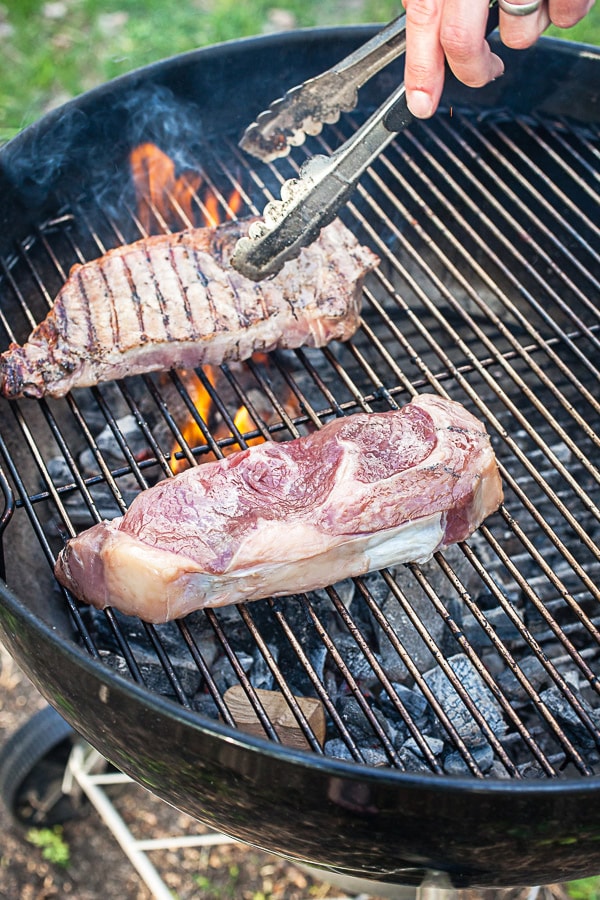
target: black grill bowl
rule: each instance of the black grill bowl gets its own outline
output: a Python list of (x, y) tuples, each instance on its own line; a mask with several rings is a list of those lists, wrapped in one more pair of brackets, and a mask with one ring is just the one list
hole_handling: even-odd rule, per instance
[[(54, 546), (34, 529), (20, 535), (9, 520), (29, 511), (22, 495), (16, 505), (7, 498), (4, 544), (8, 585), (1, 585), (0, 629), (7, 648), (49, 702), (114, 765), (170, 804), (243, 842), (325, 870), (393, 884), (419, 885), (428, 870), (446, 871), (457, 887), (536, 885), (569, 880), (600, 873), (600, 780), (595, 774), (530, 780), (411, 774), (389, 767), (371, 767), (289, 748), (245, 734), (200, 715), (115, 673), (82, 645), (49, 574)], [(232, 43), (195, 52), (141, 70), (82, 96), (28, 129), (0, 152), (0, 254), (6, 261), (45, 222), (81, 200), (117, 213), (125, 190), (119, 174), (129, 150), (140, 137), (169, 140), (168, 121), (159, 115), (132, 124), (130, 98), (142, 91), (169, 90), (182, 105), (193, 104), (195, 115), (189, 141), (218, 140), (220, 132), (238, 132), (281, 91), (328, 67), (372, 34), (372, 27), (300, 32)], [(544, 39), (525, 55), (500, 50), (507, 60), (507, 77), (477, 93), (451, 83), (445, 96), (446, 109), (474, 103), (483, 115), (546, 113), (588, 124), (600, 121), (600, 102), (597, 91), (600, 56), (594, 49)], [(0, 433), (18, 467), (19, 445), (8, 411), (0, 409)], [(402, 74), (399, 66), (376, 79), (370, 103), (386, 93)]]
[(6, 646), (51, 704), (110, 762), (164, 800), (220, 831), (261, 849), (345, 875), (406, 885), (420, 884), (428, 869), (448, 872), (456, 886), (505, 886), (556, 883), (595, 874), (600, 870), (598, 779), (569, 779), (543, 784), (410, 775), (387, 769), (372, 769), (284, 748), (201, 718), (106, 671), (29, 612), (23, 602), (3, 588), (2, 629)]

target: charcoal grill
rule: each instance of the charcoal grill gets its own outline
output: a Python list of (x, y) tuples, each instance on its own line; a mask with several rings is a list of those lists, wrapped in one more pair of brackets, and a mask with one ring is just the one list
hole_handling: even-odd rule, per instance
[[(203, 371), (143, 377), (75, 392), (64, 400), (14, 401), (0, 407), (3, 564), (1, 623), (5, 644), (52, 705), (113, 765), (177, 807), (238, 840), (332, 872), (396, 884), (420, 884), (428, 870), (445, 872), (456, 886), (509, 886), (566, 880), (600, 872), (600, 673), (598, 507), (600, 284), (598, 209), (600, 54), (594, 48), (547, 39), (522, 54), (496, 48), (506, 58), (506, 77), (477, 92), (449, 82), (440, 114), (401, 135), (366, 174), (342, 217), (383, 262), (365, 283), (363, 325), (351, 343), (222, 367), (217, 383)], [(137, 491), (172, 472), (175, 463), (192, 466), (258, 439), (289, 439), (337, 415), (400, 406), (425, 389), (462, 401), (487, 424), (505, 483), (505, 503), (468, 542), (422, 566), (400, 567), (314, 593), (196, 614), (174, 625), (152, 627), (114, 614), (93, 615), (61, 590), (52, 577), (53, 561), (67, 537), (101, 517), (120, 514)], [(152, 230), (182, 229), (218, 212), (220, 218), (259, 213), (308, 155), (338, 147), (402, 77), (397, 63), (362, 90), (359, 108), (276, 164), (255, 164), (237, 148), (242, 129), (283, 89), (325, 69), (374, 33), (370, 27), (295, 32), (208, 48), (140, 70), (80, 97), (25, 131), (0, 153), (0, 330), (2, 346), (25, 337), (47, 310), (72, 265)], [(165, 205), (136, 195), (130, 168), (131, 150), (150, 142), (173, 159), (188, 205), (170, 187)], [(286, 700), (302, 746), (289, 747), (261, 701), (263, 688)], [(254, 735), (237, 727), (224, 693), (240, 685), (258, 724)], [(316, 735), (299, 699), (317, 698), (327, 717), (325, 743)], [(211, 399), (211, 414), (200, 414), (191, 382)], [(241, 404), (251, 416), (241, 429), (234, 415)], [(192, 419), (196, 437), (187, 438), (183, 422)]]

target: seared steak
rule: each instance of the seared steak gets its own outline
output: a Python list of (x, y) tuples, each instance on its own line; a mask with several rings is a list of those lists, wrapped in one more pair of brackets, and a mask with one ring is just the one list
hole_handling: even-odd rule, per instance
[(150, 237), (109, 251), (102, 258), (74, 267), (46, 319), (36, 327), (23, 346), (13, 344), (0, 357), (0, 389), (5, 398), (53, 396), (60, 397), (73, 388), (150, 371), (248, 358), (253, 352), (302, 346), (322, 346), (331, 341), (349, 339), (358, 327), (363, 276), (379, 262), (369, 249), (360, 245), (339, 219), (322, 231), (320, 238), (272, 279), (258, 285), (238, 273), (228, 264), (238, 238), (247, 232), (249, 222), (229, 222), (214, 228), (199, 228), (177, 233)]
[(399, 563), (427, 560), (435, 551), (467, 538), (502, 501), (502, 490), (494, 453), (483, 425), (459, 404), (433, 395), (421, 395), (399, 411), (351, 416), (334, 420), (313, 434), (283, 443), (268, 442), (186, 471), (139, 494), (124, 517), (96, 525), (66, 543), (55, 568), (57, 579), (79, 598), (100, 608), (112, 606), (153, 623), (184, 616), (195, 609), (320, 588), (341, 579)]

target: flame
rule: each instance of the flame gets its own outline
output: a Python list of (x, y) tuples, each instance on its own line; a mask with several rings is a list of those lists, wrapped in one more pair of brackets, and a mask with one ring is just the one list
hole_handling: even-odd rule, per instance
[[(204, 385), (195, 377), (194, 373), (183, 370), (179, 374), (196, 410), (204, 422), (208, 427), (212, 406), (212, 400), (210, 394)], [(189, 416), (181, 429), (182, 444), (191, 447), (206, 444), (204, 436), (195, 419)], [(171, 469), (175, 475), (188, 467), (188, 463), (185, 457), (178, 460), (175, 456), (176, 446), (174, 446), (170, 462)], [(216, 384), (216, 368), (207, 364), (204, 368), (205, 375), (212, 386)]]
[[(209, 426), (213, 402), (207, 389), (191, 373), (183, 371), (179, 373), (182, 380), (198, 413), (206, 425)], [(243, 405), (238, 408), (233, 420), (234, 430), (230, 430), (224, 422), (221, 422), (211, 431), (215, 441), (223, 441), (229, 438), (236, 438), (236, 433), (242, 435), (256, 430), (256, 424), (247, 408)], [(181, 429), (182, 442), (191, 448), (206, 445), (205, 438), (195, 419), (190, 417), (186, 421)], [(222, 455), (226, 456), (244, 447), (264, 442), (264, 438), (260, 435), (249, 439), (242, 444), (234, 443), (226, 445), (221, 448)], [(188, 463), (185, 457), (178, 459), (173, 451), (170, 463), (171, 469), (175, 475), (188, 467)], [(211, 385), (215, 386), (218, 375), (217, 367), (206, 365), (204, 371)], [(207, 461), (214, 458), (212, 454), (207, 454), (202, 456), (202, 461)]]
[[(249, 412), (245, 406), (240, 406), (234, 418), (234, 426), (237, 430), (239, 434), (243, 435), (249, 432), (255, 431), (257, 426)], [(264, 442), (264, 438), (261, 434), (253, 438), (246, 439), (245, 442), (247, 446), (255, 445)], [(231, 452), (237, 448), (233, 445), (223, 449), (226, 454)]]
[[(239, 406), (233, 419), (233, 426), (231, 430), (223, 420), (213, 424), (213, 402), (209, 392), (192, 372), (181, 371), (180, 376), (196, 409), (211, 432), (215, 442), (233, 441), (221, 446), (221, 453), (226, 456), (246, 447), (263, 443), (265, 439), (261, 433), (248, 438), (249, 433), (258, 431), (257, 423), (247, 407), (243, 404)], [(207, 446), (205, 437), (194, 419), (189, 416), (181, 429), (182, 444), (191, 448)], [(301, 413), (299, 402), (289, 386), (282, 406), (291, 419)], [(262, 408), (256, 412), (267, 427), (271, 426), (281, 421), (276, 411), (266, 404), (266, 409)], [(176, 459), (175, 454), (179, 449), (177, 443), (173, 448), (170, 464), (175, 475), (188, 467), (187, 458)], [(203, 370), (211, 385), (217, 390), (221, 370), (216, 366), (206, 365)], [(268, 356), (263, 353), (257, 353), (251, 358), (256, 365), (268, 366)], [(212, 453), (204, 453), (199, 457), (199, 461), (206, 462), (215, 458)]]
[(205, 211), (206, 224), (211, 227), (215, 227), (219, 222), (218, 200), (213, 193), (206, 198), (204, 203)]
[(192, 170), (177, 173), (175, 162), (156, 145), (148, 142), (137, 146), (130, 154), (130, 167), (136, 194), (138, 216), (143, 227), (148, 234), (166, 230), (173, 226), (177, 229), (202, 224), (213, 227), (222, 221), (220, 206), (228, 218), (235, 218), (241, 206), (242, 200), (239, 192), (236, 188), (229, 198), (218, 197), (212, 189), (208, 188), (203, 199), (198, 195), (204, 179), (200, 173)]
[(205, 224), (210, 227), (214, 227), (220, 223), (223, 219), (220, 209), (220, 205), (223, 206), (228, 218), (236, 218), (242, 204), (242, 200), (240, 192), (235, 188), (227, 200), (222, 198), (218, 199), (212, 191), (207, 193), (202, 204)]
[(130, 153), (130, 166), (136, 193), (138, 212), (142, 225), (148, 233), (155, 231), (157, 225), (167, 228), (175, 213), (191, 228), (194, 220), (193, 204), (202, 181), (202, 176), (198, 173), (190, 171), (177, 175), (174, 161), (153, 143), (142, 143)]
[[(197, 412), (207, 426), (210, 426), (213, 402), (208, 390), (191, 372), (181, 371), (179, 375)], [(188, 417), (181, 429), (182, 444), (192, 448), (206, 445), (205, 437), (194, 418)], [(247, 408), (243, 405), (238, 408), (233, 420), (234, 429), (241, 435), (255, 431), (257, 426)], [(236, 437), (236, 433), (228, 428), (222, 421), (211, 431), (216, 442)], [(176, 446), (170, 460), (171, 470), (176, 474), (187, 468), (188, 464), (186, 457), (179, 459), (175, 456)], [(219, 369), (214, 366), (206, 365), (203, 370), (213, 388), (217, 382)], [(221, 447), (223, 455), (227, 455), (240, 449), (238, 442)], [(249, 439), (244, 443), (248, 446), (264, 442), (264, 438), (260, 435)], [(212, 454), (207, 454), (202, 457), (204, 462), (214, 458)]]
[[(190, 228), (198, 224), (215, 228), (224, 218), (235, 219), (242, 205), (242, 196), (236, 188), (227, 198), (208, 186), (200, 193), (203, 183), (202, 174), (193, 171), (177, 172), (175, 162), (157, 146), (149, 142), (138, 145), (130, 154), (130, 167), (136, 194), (138, 216), (142, 226), (148, 234), (183, 227)], [(234, 442), (222, 448), (223, 455), (228, 455), (243, 446), (264, 442), (262, 434), (244, 441), (244, 435), (257, 430), (257, 426), (248, 409), (242, 405), (236, 412), (231, 431), (223, 421), (213, 424), (213, 403), (209, 392), (193, 372), (181, 371), (179, 375), (199, 416), (211, 431), (216, 442), (233, 438)], [(206, 445), (206, 440), (196, 418), (188, 415), (180, 429), (182, 439), (173, 445), (170, 466), (175, 475), (189, 466), (186, 456), (178, 460), (175, 455), (186, 446), (192, 448)], [(206, 365), (203, 370), (210, 384), (216, 386), (219, 374), (219, 367)], [(268, 365), (268, 356), (258, 352), (253, 358), (259, 365)], [(212, 454), (202, 454), (202, 462), (214, 458)]]

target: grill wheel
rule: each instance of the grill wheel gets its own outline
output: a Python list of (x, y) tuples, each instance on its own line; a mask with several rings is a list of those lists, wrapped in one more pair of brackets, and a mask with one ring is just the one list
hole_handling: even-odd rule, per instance
[(76, 736), (71, 726), (50, 706), (41, 709), (13, 734), (0, 750), (0, 794), (5, 806), (19, 826), (26, 828), (51, 827), (81, 815), (83, 810), (70, 795), (64, 795), (62, 785), (66, 764)]

